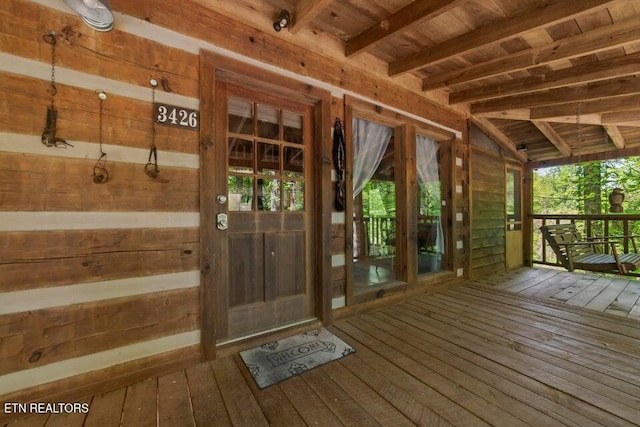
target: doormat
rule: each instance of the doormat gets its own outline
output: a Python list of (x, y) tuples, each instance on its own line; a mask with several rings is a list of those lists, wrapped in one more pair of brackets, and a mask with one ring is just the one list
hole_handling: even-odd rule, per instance
[(267, 387), (316, 367), (341, 358), (355, 352), (353, 348), (324, 328), (320, 328), (303, 334), (264, 344), (252, 349), (240, 352), (242, 358), (260, 389)]

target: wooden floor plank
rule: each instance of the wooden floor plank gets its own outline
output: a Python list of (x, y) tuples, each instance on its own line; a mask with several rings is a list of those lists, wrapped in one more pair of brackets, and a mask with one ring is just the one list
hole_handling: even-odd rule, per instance
[(211, 366), (208, 362), (204, 362), (186, 369), (186, 373), (193, 410), (194, 419), (197, 426), (207, 426), (214, 425), (224, 427), (232, 425), (229, 417)]
[[(358, 327), (359, 323), (358, 319), (353, 319), (346, 324), (342, 323), (337, 326), (342, 330), (357, 337), (357, 339), (371, 351), (381, 357), (384, 363), (388, 364), (392, 363), (407, 374), (417, 380), (411, 393), (423, 393), (430, 402), (441, 401), (441, 406), (432, 406), (433, 410), (446, 418), (455, 425), (461, 424), (470, 425), (480, 423), (493, 424), (484, 417), (479, 417), (476, 412), (485, 405), (489, 406), (489, 418), (499, 420), (499, 415), (508, 415), (493, 410), (492, 406), (485, 401), (476, 398), (470, 393), (456, 386), (442, 376), (418, 363), (375, 338)], [(450, 402), (456, 402), (460, 407), (458, 414), (452, 414), (452, 408)], [(460, 416), (459, 420), (453, 419), (455, 415)], [(518, 420), (509, 420), (517, 423)]]
[(520, 373), (468, 350), (459, 347), (424, 330), (422, 314), (428, 313), (438, 320), (443, 318), (430, 311), (421, 311), (412, 306), (410, 310), (402, 310), (398, 307), (383, 314), (393, 319), (397, 319), (412, 326), (411, 331), (424, 340), (429, 345), (422, 345), (423, 350), (433, 353), (443, 361), (451, 364), (511, 395), (515, 398), (539, 410), (543, 413), (568, 425), (577, 426), (602, 425), (586, 417), (592, 409), (581, 401), (565, 397), (561, 398), (556, 391), (528, 376)]
[(43, 427), (49, 418), (49, 414), (42, 414), (40, 415), (36, 415), (30, 416), (26, 418), (22, 418), (12, 422), (6, 424), (4, 423), (0, 423), (3, 427)]
[(614, 279), (612, 283), (599, 294), (591, 301), (584, 308), (600, 311), (604, 311), (617, 298), (627, 285), (628, 285), (629, 281), (624, 279)]
[(337, 362), (324, 365), (321, 369), (378, 422), (381, 426), (398, 427), (406, 427), (415, 425), (412, 421), (395, 408), (392, 404), (377, 393), (375, 388), (370, 387), (354, 374), (349, 371), (343, 364)]
[(122, 427), (152, 427), (157, 425), (157, 414), (158, 410), (157, 405), (157, 378), (152, 378), (134, 384), (127, 387), (124, 403), (122, 417)]
[[(567, 395), (572, 396), (604, 411), (608, 425), (629, 425), (629, 419), (634, 420), (638, 412), (625, 404), (634, 402), (633, 397), (621, 395), (626, 403), (621, 403), (611, 397), (609, 393), (616, 393), (615, 389), (601, 385), (594, 381), (571, 373), (528, 355), (519, 352), (517, 347), (513, 348), (497, 345), (476, 334), (470, 333), (436, 320), (429, 316), (425, 321), (423, 329), (467, 350), (472, 351), (486, 358), (532, 378)], [(608, 413), (616, 413), (621, 419), (609, 418)]]
[[(486, 410), (491, 404), (510, 415), (514, 418), (504, 420), (514, 425), (518, 424), (515, 420), (530, 425), (543, 425), (547, 426), (562, 425), (559, 421), (535, 409), (495, 387), (498, 378), (493, 377), (491, 381), (485, 382), (466, 372), (459, 366), (455, 366), (449, 363), (452, 355), (440, 354), (446, 361), (439, 359), (429, 348), (430, 344), (417, 338), (414, 331), (403, 322), (391, 319), (384, 314), (373, 314), (360, 317), (361, 321), (370, 324), (365, 330), (370, 333), (378, 331), (376, 335), (387, 344), (409, 356), (420, 363), (441, 374), (451, 381), (469, 391), (479, 398), (486, 400), (482, 413), (475, 414), (484, 419)], [(502, 419), (501, 412), (495, 411)]]
[(158, 378), (158, 424), (162, 427), (191, 427), (195, 426), (195, 421), (193, 417), (193, 413), (186, 376), (184, 370), (181, 370)]
[(313, 369), (303, 374), (302, 377), (309, 386), (345, 426), (356, 425), (364, 427), (378, 427), (382, 425), (377, 421), (347, 393), (336, 383), (321, 369)]
[(240, 370), (246, 382), (257, 401), (262, 411), (270, 426), (281, 426), (285, 427), (304, 426), (305, 424), (302, 418), (289, 400), (282, 391), (280, 387), (276, 385), (260, 390), (255, 381), (248, 370), (241, 368), (245, 361), (237, 354), (233, 356), (237, 365), (240, 366)]
[[(69, 413), (57, 413), (51, 414), (44, 427), (82, 427), (87, 416), (87, 414), (80, 412), (73, 412)], [(81, 404), (90, 404), (91, 399), (84, 399), (78, 402)]]
[(97, 396), (92, 399), (90, 409), (83, 427), (120, 427), (126, 388), (121, 389), (105, 393)]
[(343, 424), (339, 419), (329, 408), (325, 403), (309, 386), (299, 375), (282, 382), (278, 385), (284, 394), (294, 406), (304, 421), (308, 425), (313, 425), (342, 426)]
[[(451, 325), (456, 325), (461, 328), (492, 340), (506, 346), (511, 346), (520, 351), (575, 372), (586, 372), (596, 380), (619, 388), (628, 393), (640, 395), (640, 375), (626, 371), (628, 364), (618, 365), (618, 360), (604, 355), (596, 349), (587, 347), (584, 343), (580, 342), (573, 343), (569, 341), (541, 331), (537, 328), (526, 323), (514, 322), (512, 317), (501, 316), (493, 307), (486, 310), (477, 309), (469, 310), (466, 305), (457, 304), (442, 298), (437, 300), (414, 302), (408, 303), (412, 310), (422, 314), (428, 313), (436, 319)], [(483, 334), (484, 331), (492, 333), (493, 335)], [(482, 330), (473, 329), (481, 325)]]
[(226, 357), (211, 362), (214, 374), (217, 381), (230, 418), (233, 425), (267, 426), (268, 423), (260, 407), (252, 393), (235, 361), (232, 357)]
[[(553, 314), (558, 312), (542, 305), (539, 312), (532, 311), (530, 303), (519, 303), (525, 307), (508, 305), (501, 306), (500, 303), (470, 295), (462, 289), (458, 291), (452, 290), (450, 294), (440, 294), (436, 298), (443, 298), (451, 300), (468, 299), (473, 303), (478, 303), (478, 310), (501, 310), (502, 315), (506, 318), (513, 317), (517, 318), (520, 323), (526, 323), (539, 329), (543, 333), (549, 334), (549, 339), (558, 342), (570, 342), (576, 345), (596, 352), (604, 350), (608, 358), (619, 361), (618, 367), (636, 375), (640, 372), (640, 354), (638, 350), (638, 338), (621, 335), (607, 329), (593, 326), (599, 321), (592, 317), (588, 317), (589, 322), (583, 324), (569, 320), (563, 317), (554, 317)], [(496, 295), (490, 298), (499, 299)], [(637, 330), (632, 332), (637, 335)], [(605, 327), (610, 323), (604, 323)]]
[[(450, 427), (453, 425), (415, 398), (415, 394), (409, 392), (398, 385), (384, 375), (385, 369), (375, 369), (369, 366), (368, 362), (359, 356), (367, 355), (369, 351), (363, 348), (348, 358), (342, 359), (339, 362), (369, 387), (372, 392), (374, 391), (405, 416), (412, 422), (418, 425), (426, 426)], [(332, 327), (332, 332), (344, 340), (349, 338), (343, 332)], [(385, 413), (385, 418), (381, 419), (385, 421), (387, 413)], [(409, 380), (404, 383), (409, 385)]]
[[(617, 397), (617, 391), (609, 387), (607, 387), (589, 378), (577, 377), (551, 364), (546, 364), (545, 371), (551, 373), (556, 372), (566, 380), (575, 381), (575, 383), (589, 389), (593, 390), (598, 389), (603, 396), (607, 396), (603, 399), (607, 401), (610, 397), (626, 403), (630, 407), (637, 407), (640, 411), (640, 400), (635, 399), (627, 400), (627, 396), (621, 395)], [(633, 339), (626, 337), (617, 337), (626, 344), (618, 346), (618, 350), (625, 347), (632, 349), (629, 354), (633, 359), (633, 352), (637, 354), (640, 347), (640, 341), (637, 339)], [(548, 331), (560, 334), (564, 333), (563, 328), (557, 328), (552, 326), (544, 325)], [(505, 317), (513, 316), (516, 311), (512, 308), (505, 308)], [(458, 293), (452, 292), (452, 294), (456, 294), (456, 298), (468, 301), (473, 301), (473, 297), (462, 298)], [(487, 304), (487, 300), (478, 300), (476, 305), (483, 306)], [(608, 347), (615, 347), (612, 345), (602, 345), (602, 350), (608, 351)], [(570, 329), (567, 321), (562, 323), (564, 329)], [(583, 325), (582, 331), (588, 331), (589, 325)], [(479, 342), (478, 336), (469, 339)], [(594, 345), (598, 345), (597, 340), (592, 340)], [(500, 308), (494, 305), (494, 310), (500, 310)], [(538, 359), (532, 359), (531, 362), (536, 363)], [(533, 316), (530, 322), (535, 322)], [(590, 339), (585, 339), (586, 343)], [(606, 332), (600, 332), (602, 335)]]
[(591, 301), (604, 289), (612, 283), (613, 278), (605, 276), (598, 276), (591, 284), (581, 291), (565, 301), (568, 304), (576, 306), (583, 307)]
[(616, 299), (605, 309), (605, 313), (608, 313), (620, 316), (627, 316), (637, 303), (640, 297), (640, 284), (636, 281), (630, 280), (628, 284)]
[[(370, 368), (372, 372), (376, 372), (382, 375), (398, 388), (448, 422), (457, 426), (483, 426), (490, 425), (459, 405), (456, 401), (451, 401), (433, 389), (399, 367), (394, 363), (392, 363), (365, 345), (366, 336), (358, 329), (346, 322), (341, 322), (334, 325), (339, 335), (344, 339), (357, 341), (355, 358), (363, 361), (362, 365)], [(403, 411), (404, 414), (411, 418), (411, 412)], [(397, 409), (401, 407), (396, 404)]]

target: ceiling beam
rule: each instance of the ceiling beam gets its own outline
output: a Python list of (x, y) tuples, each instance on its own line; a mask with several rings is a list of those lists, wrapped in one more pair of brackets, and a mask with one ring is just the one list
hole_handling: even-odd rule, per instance
[(524, 153), (517, 150), (515, 143), (488, 119), (479, 117), (475, 117), (471, 120), (481, 130), (493, 139), (499, 146), (519, 160), (524, 163), (528, 162), (528, 158)]
[(631, 76), (605, 81), (601, 81), (579, 86), (573, 86), (538, 92), (494, 99), (471, 104), (471, 113), (473, 114), (494, 111), (536, 107), (540, 106), (609, 98), (617, 96), (636, 94), (640, 93), (640, 78)]
[(394, 76), (402, 74), (437, 63), (488, 44), (495, 43), (514, 37), (521, 33), (549, 26), (607, 6), (615, 0), (584, 0), (577, 2), (569, 2), (565, 0), (555, 0), (544, 5), (504, 19), (473, 30), (434, 46), (429, 47), (389, 64), (389, 75)]
[(611, 98), (602, 99), (593, 101), (577, 102), (549, 106), (535, 107), (531, 109), (530, 118), (533, 120), (542, 119), (546, 119), (550, 117), (570, 116), (572, 115), (576, 116), (578, 112), (578, 107), (580, 110), (580, 115), (589, 114), (622, 111), (630, 109), (640, 109), (640, 96), (636, 95), (628, 95)]
[(571, 59), (589, 54), (597, 53), (626, 45), (640, 40), (640, 27), (635, 19), (630, 19), (623, 22), (610, 25), (591, 31), (559, 40), (544, 46), (532, 48), (492, 60), (449, 72), (436, 74), (423, 80), (423, 90), (431, 90), (517, 71), (548, 64), (555, 61)]
[(640, 110), (626, 110), (628, 111), (623, 111), (607, 113), (603, 113), (600, 121), (604, 124), (612, 124), (618, 126), (632, 126), (636, 127), (640, 126)]
[(626, 145), (625, 140), (623, 136), (617, 126), (611, 125), (605, 125), (603, 126), (613, 143), (617, 149), (623, 149)]
[(558, 88), (571, 85), (575, 85), (637, 74), (640, 69), (640, 52), (633, 54), (620, 56), (593, 62), (564, 69), (552, 71), (542, 74), (510, 81), (498, 84), (454, 92), (449, 95), (449, 105), (467, 102), (481, 101), (489, 99)]
[(533, 161), (529, 162), (525, 166), (528, 170), (550, 167), (581, 163), (603, 160), (610, 160), (620, 158), (625, 158), (640, 155), (640, 147), (632, 147), (619, 150), (605, 150), (597, 152), (556, 159)]
[(386, 38), (400, 31), (404, 31), (408, 27), (422, 20), (432, 19), (466, 2), (466, 0), (419, 0), (412, 2), (403, 8), (388, 16), (351, 38), (346, 43), (345, 55), (349, 58), (354, 55), (372, 47)]
[(542, 121), (533, 120), (532, 122), (549, 141), (566, 157), (572, 155), (572, 149), (569, 145), (555, 130), (550, 123)]
[[(519, 110), (500, 111), (476, 114), (473, 116), (478, 117), (482, 117), (494, 119), (512, 120), (531, 121), (531, 114), (529, 109), (517, 109)], [(575, 110), (572, 114), (564, 116), (553, 117), (545, 118), (544, 121), (556, 123), (576, 123), (576, 113)], [(585, 124), (598, 125), (602, 123), (600, 114), (581, 114), (581, 123)]]
[(301, 0), (297, 5), (293, 13), (291, 26), (289, 27), (289, 31), (294, 34), (304, 27), (334, 1), (332, 0)]

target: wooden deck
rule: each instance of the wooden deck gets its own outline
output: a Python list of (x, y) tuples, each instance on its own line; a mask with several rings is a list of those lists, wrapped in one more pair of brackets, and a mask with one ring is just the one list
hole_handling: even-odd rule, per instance
[(490, 285), (495, 288), (517, 293), (521, 295), (561, 302), (578, 307), (582, 307), (619, 316), (640, 319), (640, 280), (630, 277), (587, 273), (571, 272), (561, 269), (542, 267), (534, 268), (521, 268), (485, 277), (477, 283)]
[[(438, 426), (596, 426), (627, 426), (640, 424), (640, 321), (552, 301), (547, 301), (499, 289), (497, 278), (489, 279), (491, 285), (468, 283), (434, 295), (426, 295), (393, 307), (344, 320), (329, 329), (356, 348), (357, 353), (261, 391), (257, 388), (237, 355), (202, 364), (88, 399), (91, 404), (89, 414), (38, 416), (7, 424), (11, 426), (224, 426), (301, 425), (336, 426), (398, 426), (409, 425)], [(532, 268), (511, 277), (509, 288), (529, 289), (517, 277), (541, 283), (545, 273)], [(566, 275), (558, 273), (554, 276), (565, 285)], [(587, 279), (579, 275), (572, 285)], [(568, 295), (570, 284), (563, 289)]]

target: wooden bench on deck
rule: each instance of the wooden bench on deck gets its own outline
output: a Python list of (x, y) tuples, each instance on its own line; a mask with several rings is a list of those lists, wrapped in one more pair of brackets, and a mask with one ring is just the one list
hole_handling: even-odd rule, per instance
[(540, 227), (541, 232), (555, 253), (559, 262), (569, 271), (577, 269), (601, 272), (625, 274), (632, 270), (634, 270), (640, 266), (640, 253), (624, 253), (618, 254), (615, 244), (619, 239), (627, 238), (631, 239), (636, 252), (637, 248), (634, 238), (637, 236), (623, 236), (590, 238), (584, 242), (574, 223), (567, 224), (547, 225)]

